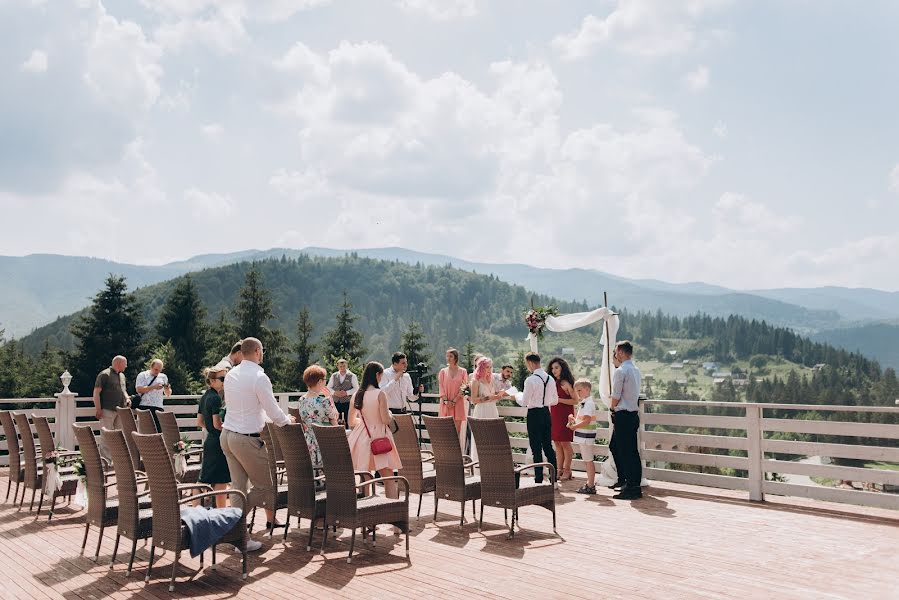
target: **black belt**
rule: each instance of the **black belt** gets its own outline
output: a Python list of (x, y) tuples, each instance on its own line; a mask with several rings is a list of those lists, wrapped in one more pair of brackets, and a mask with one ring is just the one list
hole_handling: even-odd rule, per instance
[(242, 433), (229, 430), (227, 430), (233, 433), (234, 433), (245, 436), (257, 438), (261, 437), (261, 433)]
[(538, 407), (531, 407), (526, 410), (532, 411), (530, 410), (536, 410), (549, 409), (549, 407), (545, 406), (542, 406)]

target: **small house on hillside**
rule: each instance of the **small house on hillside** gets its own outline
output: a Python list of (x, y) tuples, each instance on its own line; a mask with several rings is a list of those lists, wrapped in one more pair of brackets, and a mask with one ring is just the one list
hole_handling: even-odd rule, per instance
[(712, 373), (712, 377), (716, 379), (721, 378), (731, 378), (732, 376), (733, 375), (729, 372), (719, 371)]
[(588, 367), (592, 367), (596, 365), (595, 360), (591, 359), (583, 359), (581, 362), (582, 365)]
[(827, 366), (826, 363), (817, 363), (819, 364), (815, 364), (812, 368), (813, 371), (819, 371), (823, 369), (823, 368)]
[(718, 363), (714, 362), (704, 362), (703, 365), (703, 369), (709, 371), (717, 371), (719, 367)]
[(682, 370), (684, 367), (682, 363), (678, 362), (675, 362), (670, 365), (671, 370)]
[(561, 354), (564, 358), (564, 356), (568, 356), (575, 357), (576, 355), (575, 348), (569, 347), (563, 347), (561, 350)]

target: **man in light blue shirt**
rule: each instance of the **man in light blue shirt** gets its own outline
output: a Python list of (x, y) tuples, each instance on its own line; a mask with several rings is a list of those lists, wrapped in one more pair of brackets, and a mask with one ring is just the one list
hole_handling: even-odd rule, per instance
[(621, 364), (612, 375), (612, 396), (610, 406), (612, 412), (613, 430), (609, 447), (616, 465), (618, 480), (614, 486), (622, 488), (620, 493), (613, 497), (617, 499), (633, 500), (642, 497), (640, 484), (642, 479), (642, 465), (638, 449), (637, 434), (639, 428), (638, 401), (640, 390), (640, 372), (632, 361), (633, 347), (631, 342), (626, 340), (617, 343), (614, 353), (615, 360)]

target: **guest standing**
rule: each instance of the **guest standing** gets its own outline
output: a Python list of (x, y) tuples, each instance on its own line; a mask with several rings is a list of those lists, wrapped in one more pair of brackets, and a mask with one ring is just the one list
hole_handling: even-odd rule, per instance
[(303, 381), (307, 387), (307, 391), (299, 400), (299, 410), (307, 444), (314, 467), (322, 467), (321, 453), (316, 438), (310, 424), (338, 426), (338, 411), (331, 399), (326, 395), (325, 379), (327, 375), (325, 369), (318, 365), (311, 365), (304, 370)]
[[(372, 361), (367, 364), (364, 370), (361, 385), (355, 396), (349, 414), (349, 422), (354, 427), (348, 438), (355, 470), (368, 471), (375, 471), (383, 477), (393, 476), (394, 471), (403, 468), (389, 425), (393, 419), (387, 405), (387, 395), (378, 387), (384, 376), (384, 367), (379, 363)], [(371, 440), (387, 436), (393, 447), (389, 452), (376, 455), (371, 452)], [(398, 498), (398, 489), (395, 481), (385, 482), (385, 494), (391, 498)]]
[[(264, 355), (262, 343), (256, 338), (248, 337), (241, 342), (242, 362), (227, 373), (224, 390), (227, 407), (221, 438), (221, 446), (227, 460), (234, 488), (246, 493), (250, 482), (264, 492), (270, 492), (276, 485), (271, 476), (266, 450), (260, 434), (265, 425), (266, 416), (279, 428), (293, 420), (281, 410), (273, 393), (271, 381), (260, 365)], [(267, 529), (281, 527), (275, 521), (272, 509), (266, 507)], [(255, 540), (248, 540), (247, 551), (254, 551), (261, 548), (261, 543)]]
[(240, 364), (242, 360), (242, 352), (241, 354), (242, 341), (237, 341), (232, 347), (229, 354), (223, 357), (217, 366), (223, 365), (229, 368), (232, 368)]
[[(556, 454), (551, 444), (551, 424), (550, 407), (558, 403), (557, 387), (553, 378), (542, 369), (540, 356), (536, 353), (530, 352), (525, 357), (526, 366), (530, 374), (525, 380), (521, 404), (527, 409), (527, 430), (530, 446), (535, 464), (543, 461), (544, 452), (548, 462), (557, 470)], [(535, 467), (535, 483), (543, 483), (543, 467)]]
[[(130, 400), (127, 394), (124, 371), (127, 367), (127, 358), (118, 354), (112, 359), (111, 366), (99, 373), (96, 378), (93, 393), (93, 400), (95, 408), (95, 416), (100, 422), (101, 427), (112, 430), (121, 428), (117, 408), (130, 405)], [(111, 454), (102, 442), (99, 449), (103, 457), (111, 461)]]
[[(212, 485), (215, 490), (226, 490), (231, 480), (227, 460), (222, 450), (220, 440), (222, 425), (220, 413), (222, 406), (222, 398), (227, 369), (216, 367), (211, 367), (204, 370), (204, 378), (208, 388), (199, 401), (197, 420), (197, 425), (206, 431), (206, 435), (203, 445), (203, 458), (198, 482)], [(216, 507), (221, 508), (228, 506), (228, 496), (219, 494), (216, 498)]]
[(347, 429), (348, 414), (351, 401), (359, 387), (358, 379), (354, 373), (348, 369), (348, 361), (345, 359), (339, 359), (336, 364), (338, 371), (332, 374), (327, 386), (331, 392), (331, 395), (339, 415), (339, 419)]
[(151, 363), (149, 369), (138, 374), (135, 384), (136, 391), (140, 396), (140, 409), (149, 410), (156, 425), (157, 432), (161, 430), (156, 412), (164, 409), (164, 398), (171, 395), (171, 387), (166, 374), (162, 372), (164, 367), (163, 361), (155, 358)]
[[(505, 395), (501, 390), (496, 392), (492, 370), (492, 360), (487, 357), (481, 357), (477, 362), (470, 381), (471, 395), (471, 401), (473, 405), (472, 416), (479, 419), (494, 418), (499, 418), (496, 402)], [(473, 439), (470, 453), (473, 459), (477, 462), (477, 450)]]
[(642, 465), (639, 453), (637, 437), (639, 426), (638, 403), (641, 380), (641, 374), (632, 361), (633, 347), (631, 342), (626, 340), (616, 343), (615, 357), (621, 364), (612, 375), (612, 395), (610, 405), (613, 422), (613, 431), (609, 446), (618, 472), (618, 482), (612, 487), (622, 487), (621, 492), (613, 497), (617, 499), (633, 500), (641, 497)]
[(439, 410), (439, 417), (452, 416), (458, 433), (461, 429), (461, 425), (465, 421), (467, 409), (464, 396), (461, 390), (463, 384), (467, 383), (468, 375), (466, 370), (458, 365), (459, 353), (455, 348), (449, 348), (445, 355), (447, 366), (441, 369), (438, 374), (439, 398), (440, 403)]
[(577, 490), (577, 493), (592, 495), (596, 493), (595, 484), (595, 466), (594, 462), (595, 444), (597, 434), (596, 411), (595, 404), (591, 396), (592, 385), (588, 379), (577, 379), (574, 387), (578, 397), (581, 401), (577, 413), (577, 417), (570, 417), (568, 427), (574, 434), (574, 441), (577, 445), (579, 452), (584, 463), (587, 476), (587, 483)]
[(506, 364), (501, 367), (500, 373), (493, 373), (494, 389), (498, 392), (505, 392), (514, 386), (512, 385), (513, 366), (509, 364)]
[[(383, 371), (380, 388), (386, 396), (390, 413), (401, 414), (407, 412), (407, 402), (417, 399), (410, 376), (406, 371), (408, 364), (407, 356), (401, 352), (394, 352), (391, 367)], [(423, 390), (424, 385), (419, 385), (419, 394)]]
[(559, 463), (559, 480), (569, 480), (573, 478), (571, 466), (573, 457), (573, 431), (568, 428), (569, 418), (574, 415), (574, 407), (577, 402), (577, 395), (574, 389), (575, 381), (567, 361), (560, 357), (554, 357), (549, 364), (549, 371), (555, 380), (559, 402), (550, 408), (551, 418), (551, 437), (554, 444)]

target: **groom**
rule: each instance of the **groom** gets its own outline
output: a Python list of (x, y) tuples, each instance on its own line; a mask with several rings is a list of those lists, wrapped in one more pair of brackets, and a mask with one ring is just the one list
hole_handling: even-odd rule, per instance
[(612, 376), (612, 395), (610, 405), (613, 422), (613, 430), (609, 446), (618, 472), (618, 481), (613, 487), (622, 487), (621, 492), (613, 497), (617, 499), (631, 500), (641, 498), (642, 464), (638, 447), (638, 431), (639, 427), (638, 404), (641, 380), (640, 370), (632, 362), (633, 346), (628, 340), (616, 343), (614, 354), (615, 363), (621, 363)]
[[(549, 407), (558, 403), (558, 395), (555, 380), (541, 368), (541, 358), (536, 352), (530, 352), (525, 356), (526, 366), (531, 375), (526, 378), (521, 403), (527, 410), (527, 432), (534, 463), (543, 462), (543, 453), (545, 453), (548, 462), (553, 465), (555, 471), (557, 466), (556, 455), (551, 442), (551, 420)], [(535, 483), (543, 483), (543, 467), (535, 467)]]

